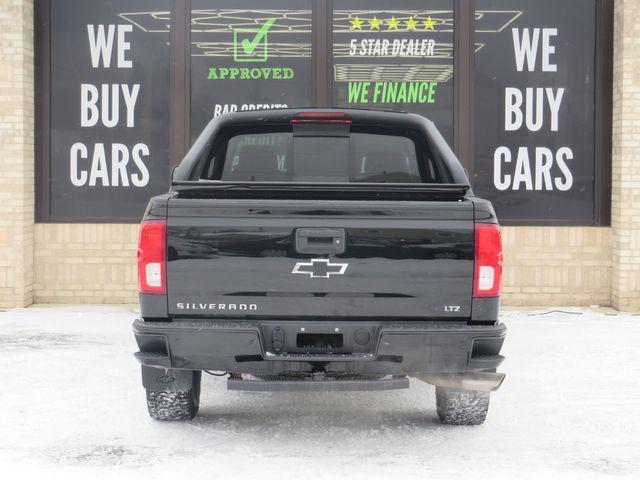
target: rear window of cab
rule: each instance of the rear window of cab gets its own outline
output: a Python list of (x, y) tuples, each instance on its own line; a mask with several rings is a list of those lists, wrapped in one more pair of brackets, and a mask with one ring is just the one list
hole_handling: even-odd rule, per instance
[(370, 127), (366, 128), (320, 129), (296, 129), (287, 126), (264, 128), (228, 128), (221, 131), (204, 163), (200, 179), (236, 182), (314, 182), (318, 183), (345, 182), (386, 183), (443, 183), (447, 181), (442, 161), (428, 145), (423, 135), (413, 130)]

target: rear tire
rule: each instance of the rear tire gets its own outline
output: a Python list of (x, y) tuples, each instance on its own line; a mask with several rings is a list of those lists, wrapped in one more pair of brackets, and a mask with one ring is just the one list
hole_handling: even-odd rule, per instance
[(436, 399), (437, 413), (439, 418), (442, 423), (454, 425), (479, 425), (485, 422), (489, 406), (490, 392), (452, 389), (436, 386)]
[(193, 419), (196, 415), (199, 409), (200, 386), (201, 380), (201, 371), (194, 372), (193, 386), (190, 390), (182, 391), (162, 391), (146, 390), (147, 403), (149, 414), (154, 420), (165, 421), (180, 421)]

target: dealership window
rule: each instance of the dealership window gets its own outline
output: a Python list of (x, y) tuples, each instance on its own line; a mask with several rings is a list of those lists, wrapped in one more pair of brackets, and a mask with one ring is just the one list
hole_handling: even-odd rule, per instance
[(311, 35), (312, 21), (311, 0), (283, 0), (231, 2), (227, 0), (191, 0), (190, 46), (191, 110), (191, 141), (195, 140), (209, 120), (221, 114), (238, 110), (246, 110), (308, 106), (312, 104), (311, 73), (312, 39)]
[(454, 0), (426, 0), (396, 1), (391, 5), (388, 1), (334, 0), (333, 5), (333, 40), (332, 51), (333, 103), (340, 107), (377, 108), (414, 112), (426, 116), (436, 122), (443, 135), (449, 142), (453, 142), (454, 20)]
[(327, 106), (401, 110), (421, 114), (434, 121), (466, 167), (476, 193), (492, 201), (503, 224), (574, 225), (608, 225), (610, 208), (612, 27), (613, 0), (398, 0), (392, 4), (378, 0), (112, 0), (103, 3), (75, 0), (43, 0), (36, 3), (36, 98), (37, 222), (138, 222), (150, 196), (166, 191), (171, 170), (210, 119), (234, 110), (288, 107)]
[[(46, 163), (47, 178), (41, 178), (38, 187), (38, 198), (44, 198), (45, 205), (40, 205), (41, 217), (52, 220), (69, 221), (113, 221), (142, 216), (148, 197), (166, 190), (169, 170), (168, 152), (169, 96), (169, 33), (167, 16), (170, 8), (170, 0), (112, 0), (108, 2), (88, 2), (80, 0), (53, 0), (48, 3), (50, 18), (48, 49), (50, 64), (45, 66), (50, 81), (48, 97), (49, 127), (48, 149), (38, 161)], [(159, 12), (154, 16), (148, 14), (150, 10)]]
[(593, 220), (595, 168), (595, 104), (596, 0), (539, 0), (535, 3), (525, 0), (476, 0), (475, 123), (475, 160), (473, 172), (473, 183), (477, 194), (492, 201), (499, 218), (523, 221), (543, 219), (589, 223)]

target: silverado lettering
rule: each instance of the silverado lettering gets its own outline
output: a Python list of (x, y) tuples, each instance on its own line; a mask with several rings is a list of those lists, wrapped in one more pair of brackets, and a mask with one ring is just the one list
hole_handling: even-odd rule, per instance
[(188, 303), (178, 302), (175, 307), (179, 310), (246, 310), (257, 310), (257, 304), (224, 304), (202, 303)]
[[(227, 389), (251, 391), (347, 391), (409, 388), (411, 378), (435, 385), (437, 414), (445, 424), (482, 424), (488, 411), (490, 392), (498, 389), (505, 375), (496, 371), (503, 360), (500, 353), (507, 329), (498, 320), (502, 267), (502, 248), (498, 223), (491, 203), (474, 195), (464, 170), (432, 121), (413, 114), (347, 109), (306, 109), (232, 112), (211, 120), (173, 174), (169, 192), (151, 199), (140, 228), (138, 255), (140, 317), (133, 325), (150, 416), (159, 420), (185, 420), (197, 414), (202, 371), (228, 373)], [(231, 70), (214, 74), (241, 78), (246, 72)], [(168, 384), (157, 379), (167, 375), (176, 380)]]

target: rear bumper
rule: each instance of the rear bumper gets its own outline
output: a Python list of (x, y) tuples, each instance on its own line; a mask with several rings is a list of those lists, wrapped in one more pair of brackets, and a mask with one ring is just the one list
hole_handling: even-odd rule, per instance
[[(226, 371), (259, 375), (276, 375), (286, 372), (310, 372), (320, 366), (324, 371), (369, 374), (461, 373), (479, 371), (495, 371), (504, 358), (499, 355), (506, 333), (506, 327), (502, 324), (487, 326), (473, 326), (450, 322), (396, 321), (392, 322), (332, 321), (222, 321), (182, 320), (170, 322), (146, 322), (137, 319), (132, 326), (139, 350), (135, 355), (143, 366), (173, 369)], [(295, 345), (298, 332), (321, 333), (340, 333), (344, 338), (343, 346), (330, 353), (322, 352), (314, 353), (307, 348)]]

